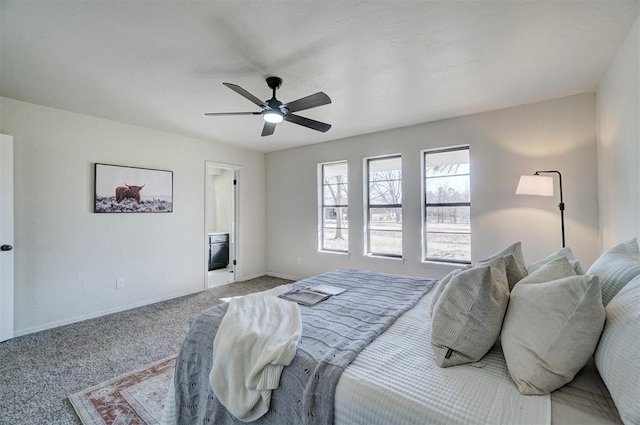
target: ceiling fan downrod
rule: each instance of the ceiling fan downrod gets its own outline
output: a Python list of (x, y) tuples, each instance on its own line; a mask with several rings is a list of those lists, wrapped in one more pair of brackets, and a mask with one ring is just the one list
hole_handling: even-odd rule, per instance
[(278, 77), (272, 76), (266, 78), (267, 85), (272, 89), (272, 99), (276, 99), (276, 90), (280, 88), (283, 80)]

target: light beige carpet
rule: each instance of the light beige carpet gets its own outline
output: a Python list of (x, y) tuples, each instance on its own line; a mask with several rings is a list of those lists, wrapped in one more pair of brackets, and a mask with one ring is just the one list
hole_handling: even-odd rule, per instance
[(272, 288), (292, 281), (273, 277), (265, 276), (246, 281), (233, 283), (198, 293), (55, 328), (19, 337), (0, 343), (0, 424), (23, 425), (45, 424), (66, 425), (83, 425), (67, 397), (81, 390), (125, 373), (143, 368), (151, 362), (173, 355), (179, 351), (190, 323), (201, 312), (221, 302), (221, 298), (229, 298)]

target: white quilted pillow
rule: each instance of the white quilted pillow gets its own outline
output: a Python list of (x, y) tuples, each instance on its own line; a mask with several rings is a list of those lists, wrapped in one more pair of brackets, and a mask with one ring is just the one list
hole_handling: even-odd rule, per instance
[(574, 268), (566, 257), (561, 257), (550, 261), (529, 274), (526, 277), (519, 281), (517, 285), (524, 284), (548, 282), (576, 275), (575, 269)]
[(584, 274), (584, 272), (581, 265), (574, 255), (572, 251), (569, 247), (563, 247), (563, 248), (544, 258), (528, 266), (527, 269), (528, 273), (530, 274), (534, 272), (543, 266), (559, 258), (566, 258), (573, 267), (576, 274), (580, 275)]
[(606, 324), (595, 354), (595, 360), (597, 368), (613, 399), (625, 424), (640, 424), (640, 275), (628, 283), (611, 301), (606, 308)]
[(602, 290), (602, 300), (605, 307), (611, 300), (627, 283), (640, 274), (640, 251), (637, 240), (638, 239), (634, 238), (630, 240), (613, 247), (603, 253), (587, 271), (587, 275), (597, 275), (600, 279), (600, 283)]
[(523, 394), (534, 395), (547, 394), (561, 387), (572, 380), (577, 373), (594, 353), (605, 322), (605, 313), (601, 297), (601, 291), (597, 276), (580, 275), (568, 277), (549, 282), (530, 284), (517, 284), (512, 291), (508, 307), (502, 328), (501, 342), (508, 370), (518, 389)]

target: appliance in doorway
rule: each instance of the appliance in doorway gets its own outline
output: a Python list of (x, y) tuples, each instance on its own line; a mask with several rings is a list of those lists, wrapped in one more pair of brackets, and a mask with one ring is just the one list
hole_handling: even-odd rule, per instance
[(229, 265), (229, 233), (211, 233), (208, 235), (209, 241), (209, 263), (208, 270), (210, 271), (225, 268)]

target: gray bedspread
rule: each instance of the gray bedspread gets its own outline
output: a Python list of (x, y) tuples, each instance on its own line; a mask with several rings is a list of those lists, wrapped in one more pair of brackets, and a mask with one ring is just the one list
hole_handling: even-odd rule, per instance
[[(343, 371), (362, 349), (383, 332), (401, 315), (416, 304), (423, 295), (431, 289), (436, 280), (354, 270), (341, 270), (326, 273), (296, 282), (293, 288), (310, 287), (320, 283), (347, 288), (346, 292), (332, 297), (312, 307), (301, 306), (303, 327), (302, 336), (294, 359), (290, 365), (284, 368), (278, 388), (272, 392), (270, 411), (253, 423), (285, 425), (320, 424), (333, 424), (335, 388)], [(177, 360), (175, 378), (176, 424), (239, 424), (244, 423), (231, 416), (217, 399), (209, 383), (209, 373), (212, 365), (213, 343), (220, 322), (226, 311), (228, 304), (224, 303), (211, 308), (199, 315), (192, 323)]]

